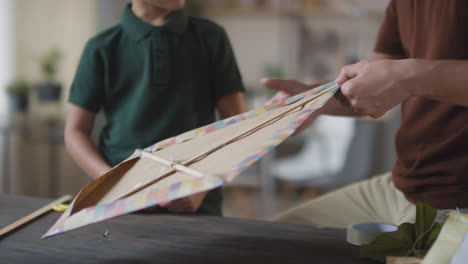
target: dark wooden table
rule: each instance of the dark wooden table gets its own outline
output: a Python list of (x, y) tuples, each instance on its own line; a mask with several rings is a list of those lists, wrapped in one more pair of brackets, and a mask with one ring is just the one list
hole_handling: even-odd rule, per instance
[[(0, 263), (170, 263), (240, 263), (244, 264), (255, 263), (301, 263), (346, 264), (375, 263), (358, 258), (358, 248), (346, 243), (344, 230), (336, 229), (323, 229), (307, 226), (273, 223), (269, 222), (211, 217), (206, 217), (136, 214), (126, 215), (104, 222), (78, 229), (52, 238), (39, 239), (60, 215), (52, 211), (0, 240)], [(0, 227), (5, 226), (51, 201), (47, 199), (15, 196), (0, 195)], [(109, 229), (109, 235), (104, 237), (105, 230)]]

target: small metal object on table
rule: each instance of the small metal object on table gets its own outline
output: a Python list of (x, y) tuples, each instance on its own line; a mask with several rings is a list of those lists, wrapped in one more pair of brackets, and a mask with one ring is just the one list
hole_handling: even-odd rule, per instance
[[(359, 249), (345, 242), (345, 230), (318, 228), (307, 226), (273, 223), (269, 222), (204, 216), (130, 214), (72, 231), (49, 239), (41, 240), (40, 236), (58, 219), (59, 213), (51, 212), (3, 238), (0, 242), (0, 263), (172, 263), (221, 263), (228, 264), (233, 263), (254, 264), (265, 263), (309, 263), (334, 264), (351, 263), (356, 264), (375, 263), (371, 261), (359, 259)], [(50, 201), (46, 199), (0, 195), (0, 226), (4, 226)], [(110, 234), (106, 238), (102, 234), (108, 229)]]

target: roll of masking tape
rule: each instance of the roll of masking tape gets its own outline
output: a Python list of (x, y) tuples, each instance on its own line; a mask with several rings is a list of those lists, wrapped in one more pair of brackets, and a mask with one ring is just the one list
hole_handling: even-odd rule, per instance
[(347, 227), (347, 242), (356, 245), (360, 246), (371, 242), (379, 235), (385, 233), (396, 231), (397, 227), (393, 225), (376, 223), (360, 223), (358, 224), (352, 224)]

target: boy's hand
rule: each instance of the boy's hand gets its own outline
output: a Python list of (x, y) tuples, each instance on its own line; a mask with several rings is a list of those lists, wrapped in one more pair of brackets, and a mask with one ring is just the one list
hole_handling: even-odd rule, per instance
[(205, 191), (205, 192), (198, 193), (193, 195), (165, 203), (162, 203), (158, 205), (163, 208), (167, 208), (170, 212), (177, 213), (193, 213), (197, 211), (201, 205), (204, 199), (208, 192), (209, 191)]

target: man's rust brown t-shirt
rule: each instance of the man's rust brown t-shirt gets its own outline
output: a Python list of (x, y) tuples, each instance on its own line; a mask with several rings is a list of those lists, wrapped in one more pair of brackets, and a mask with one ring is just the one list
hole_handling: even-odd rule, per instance
[[(396, 145), (398, 158), (393, 169), (393, 179), (395, 186), (405, 194), (408, 200), (413, 202), (420, 201), (431, 205), (436, 208), (468, 208), (468, 107), (455, 105), (420, 97), (412, 97), (402, 103), (402, 122), (396, 138)], [(468, 0), (394, 0), (389, 4), (384, 22), (380, 30), (375, 51), (381, 53), (401, 56), (405, 58), (416, 58), (440, 60), (468, 60)]]

